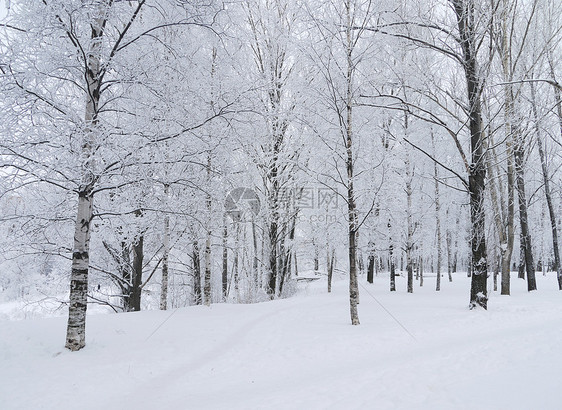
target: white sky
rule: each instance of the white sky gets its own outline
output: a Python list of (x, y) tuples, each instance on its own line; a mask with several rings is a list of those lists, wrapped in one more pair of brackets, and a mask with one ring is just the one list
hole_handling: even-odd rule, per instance
[(6, 5), (5, 0), (0, 0), (0, 20), (2, 20), (5, 16), (7, 11), (6, 9)]

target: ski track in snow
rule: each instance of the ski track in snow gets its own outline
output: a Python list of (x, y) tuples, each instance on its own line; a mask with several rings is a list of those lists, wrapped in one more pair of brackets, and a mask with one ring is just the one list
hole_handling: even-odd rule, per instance
[[(155, 311), (114, 315), (88, 316), (87, 347), (78, 353), (63, 351), (65, 319), (59, 318), (0, 323), (0, 409), (283, 409), (559, 409), (557, 390), (562, 357), (559, 347), (562, 343), (562, 294), (554, 289), (555, 277), (538, 277), (539, 291), (528, 294), (523, 281), (513, 280), (511, 297), (491, 296), (489, 311), (469, 311), (466, 307), (469, 279), (458, 274), (453, 283), (444, 283), (440, 294), (433, 291), (433, 281), (428, 277), (424, 288), (416, 287), (414, 295), (405, 294), (405, 278), (398, 278), (399, 291), (391, 294), (387, 289), (387, 278), (379, 277), (367, 288), (416, 338), (416, 342), (365, 292), (361, 291), (360, 326), (350, 326), (346, 281), (336, 282), (332, 294), (324, 294), (325, 283), (312, 282), (300, 296), (289, 299), (251, 305), (214, 305), (210, 308), (200, 306), (181, 309), (174, 313)], [(169, 316), (169, 321), (152, 333)]]

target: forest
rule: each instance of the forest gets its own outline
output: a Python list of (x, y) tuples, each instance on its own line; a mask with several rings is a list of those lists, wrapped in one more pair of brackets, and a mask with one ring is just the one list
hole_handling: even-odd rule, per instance
[(538, 297), (548, 289), (562, 290), (559, 235), (562, 228), (562, 2), (555, 0), (67, 0), (8, 0), (0, 8), (0, 302), (22, 302), (67, 315), (65, 347), (74, 352), (86, 347), (86, 312), (93, 308), (115, 313), (151, 310), (171, 310), (196, 305), (249, 304), (293, 297), (301, 285), (322, 279), (324, 293), (344, 281), (346, 297), (338, 305), (352, 325), (360, 325), (360, 309), (372, 288), (383, 289), (387, 299), (431, 288), (433, 298), (448, 291), (447, 284), (458, 280), (467, 285), (454, 303), (476, 315), (506, 303), (498, 297), (489, 302), (491, 294), (508, 296), (519, 282)]

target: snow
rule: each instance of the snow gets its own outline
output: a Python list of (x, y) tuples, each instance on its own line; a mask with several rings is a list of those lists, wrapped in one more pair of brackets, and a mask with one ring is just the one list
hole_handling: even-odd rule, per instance
[[(210, 307), (198, 306), (175, 310), (88, 316), (86, 349), (73, 353), (63, 349), (66, 321), (64, 317), (0, 322), (0, 409), (357, 409), (560, 409), (558, 396), (559, 374), (562, 364), (562, 292), (557, 290), (555, 274), (537, 277), (539, 291), (527, 293), (525, 281), (513, 278), (511, 297), (490, 293), (489, 311), (468, 309), (469, 279), (459, 273), (452, 283), (442, 281), (442, 292), (434, 292), (434, 281), (426, 279), (424, 286), (407, 295), (404, 277), (397, 277), (398, 292), (388, 293), (388, 277), (376, 277), (373, 286), (360, 277), (360, 326), (350, 326), (346, 280), (335, 281), (332, 295), (325, 292), (325, 279), (300, 283), (301, 291), (293, 298), (251, 305), (217, 304)], [(396, 322), (378, 303), (395, 317)]]

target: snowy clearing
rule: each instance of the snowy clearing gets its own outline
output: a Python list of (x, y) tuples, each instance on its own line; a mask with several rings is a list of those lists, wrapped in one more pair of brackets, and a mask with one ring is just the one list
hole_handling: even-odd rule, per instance
[[(513, 279), (511, 297), (490, 296), (489, 312), (467, 310), (469, 280), (459, 273), (452, 284), (444, 281), (441, 293), (434, 292), (434, 278), (427, 277), (423, 288), (416, 287), (414, 295), (405, 293), (405, 278), (399, 278), (397, 293), (388, 292), (388, 278), (376, 277), (374, 285), (367, 285), (361, 277), (360, 326), (350, 326), (347, 281), (336, 281), (332, 295), (324, 292), (325, 280), (301, 284), (302, 291), (294, 298), (252, 305), (217, 304), (209, 308), (199, 306), (164, 312), (160, 311), (107, 315), (89, 315), (87, 326), (87, 347), (81, 351), (72, 353), (63, 349), (66, 318), (56, 318), (0, 322), (0, 408), (8, 409), (411, 409), (558, 409), (559, 370), (562, 366), (562, 303), (554, 275), (538, 278), (539, 291), (527, 294), (525, 281)], [(415, 340), (385, 312), (371, 294), (414, 336)]]

